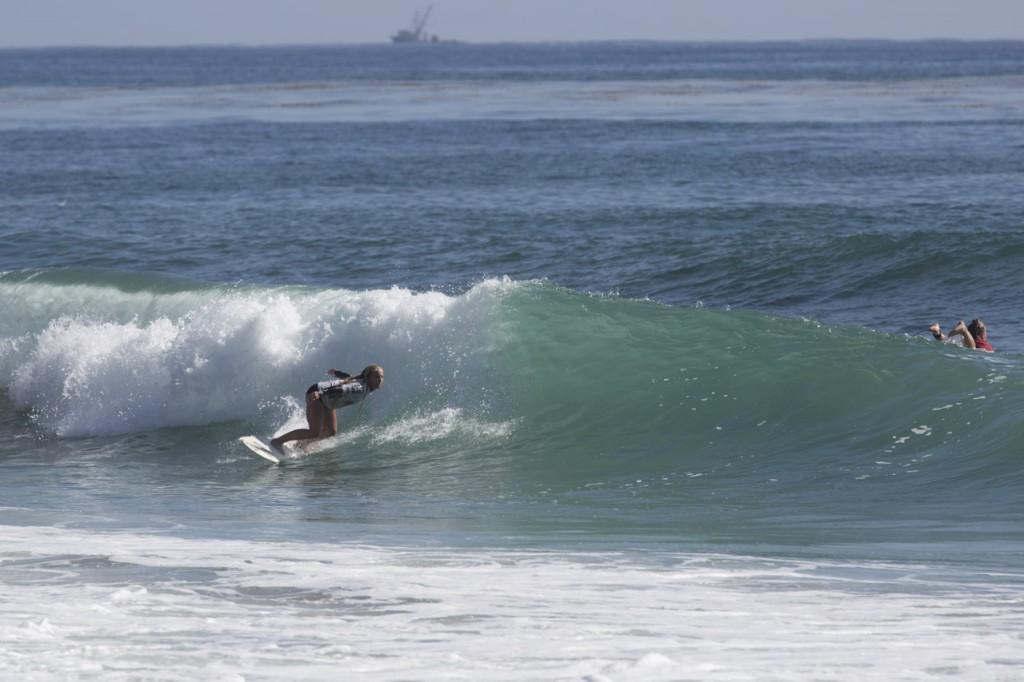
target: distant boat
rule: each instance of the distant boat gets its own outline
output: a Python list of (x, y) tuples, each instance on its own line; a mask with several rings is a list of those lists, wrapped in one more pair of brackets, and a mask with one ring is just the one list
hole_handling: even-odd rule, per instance
[(395, 34), (391, 36), (392, 42), (396, 44), (403, 43), (417, 43), (440, 42), (437, 35), (430, 35), (425, 32), (425, 27), (433, 7), (433, 5), (429, 5), (425, 12), (416, 11), (410, 28), (400, 30)]

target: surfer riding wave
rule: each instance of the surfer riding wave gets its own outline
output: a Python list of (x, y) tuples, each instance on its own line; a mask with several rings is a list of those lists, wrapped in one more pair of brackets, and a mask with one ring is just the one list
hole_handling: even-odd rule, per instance
[(338, 426), (336, 410), (346, 406), (362, 402), (372, 392), (380, 388), (384, 379), (384, 369), (378, 365), (369, 365), (358, 375), (354, 377), (333, 368), (327, 372), (333, 379), (316, 383), (310, 386), (305, 393), (307, 428), (292, 430), (275, 438), (270, 441), (271, 446), (282, 453), (284, 443), (299, 440), (313, 441), (334, 436), (338, 431)]

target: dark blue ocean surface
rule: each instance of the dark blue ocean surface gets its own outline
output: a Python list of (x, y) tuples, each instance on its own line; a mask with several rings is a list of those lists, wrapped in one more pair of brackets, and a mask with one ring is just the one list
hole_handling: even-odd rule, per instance
[(906, 80), (963, 77), (1019, 76), (1024, 68), (1024, 46), (1017, 41), (949, 42), (834, 41), (715, 43), (623, 42), (616, 43), (478, 44), (322, 46), (159, 48), (60, 48), (5, 50), (0, 86), (175, 87), (355, 80), (402, 81), (456, 80), (549, 81), (612, 81), (721, 79), (734, 81), (779, 80), (902, 81)]
[(20, 50), (3, 52), (0, 122), (0, 226), (8, 237), (0, 247), (0, 269), (14, 270), (70, 267), (165, 274), (199, 281), (371, 288), (395, 285), (461, 291), (485, 277), (542, 278), (572, 289), (650, 298), (675, 305), (734, 306), (898, 332), (918, 332), (926, 322), (986, 316), (1000, 347), (1016, 350), (1023, 328), (1017, 319), (1024, 157), (1024, 47), (1018, 43), (839, 43), (721, 45), (625, 44), (486, 46)]
[(1016, 311), (1024, 209), (1024, 127), (1015, 122), (775, 124), (558, 120), (288, 124), (259, 123), (0, 132), (7, 162), (0, 173), (5, 241), (0, 247), (0, 268), (9, 269), (72, 267), (154, 272), (202, 281), (374, 288), (394, 285), (461, 290), (485, 277), (506, 275), (519, 279), (543, 278), (573, 289), (651, 298), (668, 303), (752, 308), (898, 332), (919, 332), (927, 323), (977, 315), (989, 318), (999, 345), (1017, 350), (1022, 327)]

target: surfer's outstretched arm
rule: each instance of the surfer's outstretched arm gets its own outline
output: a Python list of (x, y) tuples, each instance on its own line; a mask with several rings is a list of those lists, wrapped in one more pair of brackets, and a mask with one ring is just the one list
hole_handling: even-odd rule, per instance
[(335, 436), (338, 432), (338, 428), (337, 411), (328, 409), (326, 412), (325, 418), (321, 421), (320, 433), (319, 438), (329, 438)]
[(949, 336), (959, 335), (963, 338), (964, 346), (965, 348), (976, 349), (976, 343), (974, 337), (968, 330), (964, 322), (960, 320), (951, 332)]
[(935, 339), (939, 341), (944, 341), (948, 339), (942, 332), (939, 324), (934, 322), (929, 328), (929, 330), (932, 334)]

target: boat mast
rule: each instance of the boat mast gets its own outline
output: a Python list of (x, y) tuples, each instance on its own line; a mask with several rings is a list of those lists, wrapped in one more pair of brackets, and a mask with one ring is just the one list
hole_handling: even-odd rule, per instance
[(417, 41), (424, 40), (423, 36), (423, 32), (433, 7), (432, 3), (421, 16), (419, 11), (416, 12), (414, 16), (414, 25), (413, 30), (414, 40)]

